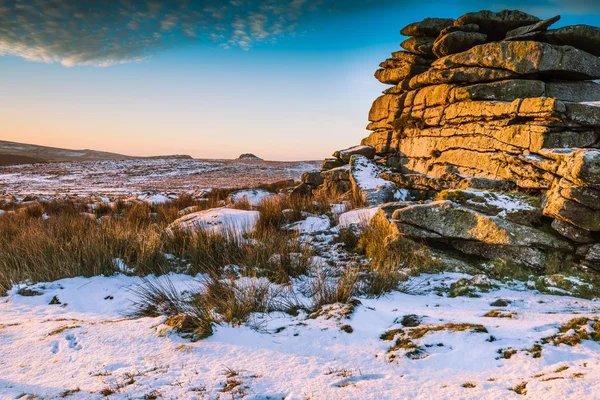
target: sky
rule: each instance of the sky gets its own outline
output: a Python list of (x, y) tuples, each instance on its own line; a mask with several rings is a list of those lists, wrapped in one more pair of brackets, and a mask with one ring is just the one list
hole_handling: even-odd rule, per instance
[(101, 150), (141, 156), (173, 154), (186, 154), (200, 158), (233, 158), (248, 152), (270, 160), (320, 160), (336, 150), (358, 144), (366, 134), (367, 116), (371, 103), (386, 88), (372, 76), (379, 63), (399, 48), (401, 27), (427, 17), (457, 17), (467, 12), (488, 9), (496, 11), (518, 8), (544, 19), (559, 14), (563, 17), (554, 27), (576, 24), (600, 25), (600, 1), (585, 0), (409, 1), (397, 0), (195, 0), (163, 1), (118, 0), (0, 0), (0, 139), (58, 147)]

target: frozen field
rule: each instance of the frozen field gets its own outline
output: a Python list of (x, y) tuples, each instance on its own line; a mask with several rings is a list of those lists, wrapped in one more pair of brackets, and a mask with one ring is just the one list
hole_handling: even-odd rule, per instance
[[(378, 299), (363, 298), (350, 317), (346, 319), (335, 305), (315, 319), (302, 313), (297, 318), (279, 313), (256, 316), (251, 326), (218, 326), (213, 337), (197, 342), (190, 342), (173, 333), (162, 334), (164, 318), (127, 319), (123, 317), (131, 308), (132, 288), (141, 282), (139, 278), (122, 276), (68, 279), (34, 286), (42, 295), (26, 298), (13, 292), (6, 298), (0, 298), (0, 399), (68, 397), (74, 399), (103, 398), (103, 390), (115, 399), (165, 398), (170, 399), (471, 399), (594, 399), (600, 391), (600, 344), (586, 339), (576, 346), (545, 344), (540, 358), (520, 349), (530, 349), (542, 339), (556, 334), (560, 326), (575, 317), (596, 316), (600, 309), (599, 302), (548, 295), (502, 285), (478, 298), (448, 298), (435, 295), (435, 288), (466, 276), (459, 274), (424, 275), (411, 281), (411, 293), (393, 293)], [(401, 321), (405, 314), (417, 314), (423, 326), (446, 326), (450, 324), (482, 324), (488, 332), (443, 330), (431, 331), (414, 342), (422, 351), (418, 357), (406, 357), (407, 350), (390, 351), (393, 341), (380, 339), (381, 335), (395, 328), (403, 328)], [(181, 290), (196, 286), (200, 276), (171, 275), (172, 282)], [(483, 315), (499, 308), (489, 305), (500, 298), (511, 303), (501, 309), (513, 318), (491, 318)], [(509, 359), (499, 357), (503, 349), (518, 349)], [(49, 305), (54, 296), (63, 304)], [(521, 386), (525, 396), (512, 390)]]
[(288, 179), (298, 179), (304, 171), (318, 169), (320, 161), (296, 162), (176, 159), (147, 159), (143, 160), (71, 162), (23, 165), (0, 167), (0, 194), (72, 194), (76, 195), (99, 194), (114, 195), (148, 191), (167, 192), (187, 192), (199, 189), (222, 187), (246, 187)]

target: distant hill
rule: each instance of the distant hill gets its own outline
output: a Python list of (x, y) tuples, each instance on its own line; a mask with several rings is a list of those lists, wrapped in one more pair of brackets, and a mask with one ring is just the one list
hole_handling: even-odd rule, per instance
[(130, 156), (121, 154), (87, 149), (83, 150), (75, 150), (27, 144), (0, 140), (0, 165), (29, 164), (43, 162), (93, 161), (106, 160), (124, 160), (154, 158), (187, 158), (191, 159), (191, 156), (185, 155), (142, 157)]
[(251, 153), (243, 153), (245, 154), (241, 154), (237, 159), (238, 160), (261, 160), (263, 159)]
[(44, 163), (48, 161), (38, 158), (18, 155), (8, 154), (0, 154), (0, 166), (5, 166), (23, 164), (29, 164)]

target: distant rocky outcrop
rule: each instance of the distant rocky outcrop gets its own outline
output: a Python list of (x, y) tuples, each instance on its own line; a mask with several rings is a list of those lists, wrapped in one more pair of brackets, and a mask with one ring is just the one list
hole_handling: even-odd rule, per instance
[(259, 157), (251, 153), (243, 153), (245, 154), (241, 154), (237, 159), (238, 160), (251, 160), (262, 161), (262, 158)]
[[(322, 183), (313, 177), (303, 180), (304, 190), (352, 191), (361, 195), (371, 205), (392, 200), (393, 192), (381, 180), (409, 193), (405, 201), (386, 206), (385, 216), (400, 234), (473, 257), (514, 262), (541, 269), (551, 260), (600, 270), (600, 100), (600, 84), (593, 82), (600, 78), (600, 28), (580, 25), (549, 29), (561, 16), (543, 20), (515, 9), (500, 12), (482, 11), (465, 14), (458, 19), (430, 18), (409, 25), (400, 32), (409, 37), (374, 73), (379, 81), (390, 86), (375, 100), (369, 113), (368, 136), (356, 147), (336, 152), (322, 164)], [(371, 179), (370, 187), (355, 179), (366, 171), (378, 171), (380, 181)], [(372, 187), (386, 188), (374, 195)]]

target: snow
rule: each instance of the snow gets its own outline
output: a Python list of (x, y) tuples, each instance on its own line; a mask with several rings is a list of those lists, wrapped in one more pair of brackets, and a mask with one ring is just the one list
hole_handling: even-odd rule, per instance
[(307, 234), (324, 231), (330, 229), (331, 225), (330, 219), (326, 216), (322, 216), (318, 217), (311, 216), (304, 220), (296, 222), (288, 225), (284, 228), (291, 230), (295, 230), (303, 234)]
[(114, 260), (113, 258), (113, 263), (118, 270), (123, 273), (133, 273), (134, 271), (135, 270), (131, 268), (126, 265), (125, 261), (119, 258), (115, 258)]
[(339, 226), (344, 228), (348, 227), (352, 225), (368, 225), (371, 220), (378, 210), (378, 207), (368, 207), (366, 208), (361, 208), (349, 211), (344, 213), (339, 216)]
[(164, 204), (171, 201), (172, 200), (168, 197), (162, 194), (156, 193), (158, 194), (151, 194), (142, 195), (138, 196), (138, 199), (152, 205), (160, 204)]
[(582, 104), (595, 107), (600, 107), (600, 101), (594, 101), (592, 102), (583, 102), (579, 103)]
[(358, 185), (364, 190), (376, 190), (385, 187), (389, 187), (394, 185), (390, 181), (380, 178), (380, 172), (375, 163), (371, 162), (365, 157), (356, 157), (352, 165), (352, 174)]
[[(502, 214), (506, 215), (512, 213), (523, 210), (535, 210), (535, 207), (528, 203), (520, 199), (517, 195), (513, 195), (505, 193), (469, 189), (462, 192), (475, 196), (485, 201), (486, 204), (502, 209)], [(481, 200), (469, 200), (468, 203), (477, 204), (481, 203)]]
[(6, 212), (4, 210), (0, 209), (0, 215), (4, 214)]
[(253, 187), (287, 179), (299, 179), (303, 172), (313, 170), (321, 164), (317, 161), (288, 162), (262, 161), (253, 161), (250, 169), (247, 161), (186, 159), (137, 159), (135, 160), (117, 160), (55, 163), (26, 165), (0, 166), (0, 194), (22, 195), (45, 194), (55, 197), (59, 195), (78, 195), (116, 197), (127, 195), (140, 195), (148, 192), (166, 194), (170, 192), (204, 195), (214, 188), (231, 187)]
[(348, 202), (342, 202), (344, 203), (335, 204), (331, 204), (331, 211), (334, 217), (336, 217), (344, 213), (347, 209), (351, 207), (350, 203)]
[(231, 193), (228, 199), (231, 204), (234, 204), (244, 200), (247, 200), (249, 204), (253, 207), (257, 206), (266, 199), (272, 197), (277, 197), (278, 195), (265, 190), (259, 189), (250, 189), (248, 190), (243, 190)]
[(185, 230), (193, 231), (199, 229), (205, 230), (211, 233), (228, 234), (241, 234), (253, 231), (260, 216), (259, 211), (252, 211), (240, 210), (222, 207), (191, 213), (184, 216), (174, 221), (170, 226), (170, 228), (178, 227)]
[[(432, 288), (455, 281), (465, 275), (445, 273), (414, 278), (407, 284), (413, 294), (396, 292), (377, 299), (360, 298), (361, 303), (348, 319), (335, 317), (336, 305), (328, 307), (329, 312), (317, 318), (308, 318), (304, 312), (295, 317), (283, 314), (256, 314), (251, 324), (237, 327), (225, 325), (216, 326), (214, 335), (198, 342), (191, 342), (174, 333), (159, 334), (165, 317), (131, 319), (123, 317), (130, 311), (136, 285), (141, 282), (140, 278), (123, 276), (66, 279), (34, 285), (43, 295), (25, 298), (12, 290), (7, 298), (0, 298), (0, 399), (15, 399), (27, 395), (58, 399), (66, 390), (81, 389), (67, 398), (80, 399), (102, 399), (100, 391), (106, 388), (118, 389), (109, 399), (141, 398), (152, 393), (171, 399), (240, 398), (221, 391), (226, 381), (226, 368), (239, 371), (237, 378), (245, 388), (247, 399), (399, 399), (403, 398), (436, 399), (523, 399), (508, 388), (527, 381), (527, 398), (561, 399), (572, 398), (595, 398), (600, 390), (600, 344), (588, 340), (575, 347), (545, 345), (541, 359), (520, 352), (508, 359), (498, 359), (498, 350), (509, 348), (528, 348), (542, 338), (556, 333), (559, 326), (576, 317), (597, 315), (600, 310), (598, 302), (510, 289), (503, 286), (478, 298), (446, 298), (433, 293)], [(390, 329), (402, 327), (399, 321), (405, 314), (417, 314), (424, 324), (468, 323), (484, 325), (490, 333), (440, 331), (428, 333), (416, 343), (427, 351), (427, 358), (409, 359), (399, 350), (395, 359), (390, 362), (387, 351), (393, 342), (380, 340), (379, 336)], [(510, 300), (512, 304), (502, 309), (517, 313), (515, 318), (483, 318), (497, 298)], [(169, 276), (178, 291), (190, 290), (201, 278), (174, 274)], [(342, 331), (341, 325), (351, 325), (353, 333)], [(475, 388), (463, 388), (465, 382), (475, 383)], [(54, 296), (63, 304), (49, 305)]]
[(340, 153), (352, 153), (359, 152), (363, 150), (369, 149), (373, 148), (371, 146), (361, 145), (356, 145), (346, 149), (340, 150)]
[(406, 201), (409, 199), (410, 195), (410, 193), (408, 189), (398, 189), (394, 194), (393, 198), (397, 201)]

